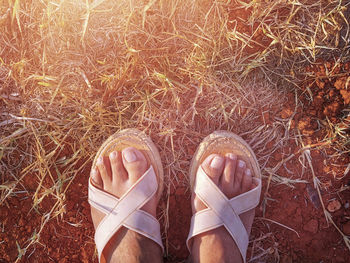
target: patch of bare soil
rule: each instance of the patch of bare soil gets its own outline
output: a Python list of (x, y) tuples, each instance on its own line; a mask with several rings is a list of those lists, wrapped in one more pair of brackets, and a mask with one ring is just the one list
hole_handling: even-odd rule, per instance
[[(278, 261), (283, 262), (349, 262), (350, 258), (349, 250), (346, 246), (341, 235), (330, 222), (327, 222), (317, 191), (314, 186), (312, 170), (304, 167), (311, 164), (315, 175), (320, 182), (320, 191), (325, 208), (331, 215), (334, 222), (340, 230), (349, 236), (350, 214), (349, 204), (350, 200), (349, 184), (350, 180), (350, 175), (346, 168), (350, 161), (349, 155), (344, 154), (340, 155), (331, 146), (341, 140), (340, 135), (336, 135), (334, 126), (343, 129), (343, 135), (350, 132), (345, 129), (344, 122), (349, 123), (349, 114), (345, 110), (349, 106), (348, 97), (349, 63), (336, 67), (329, 79), (325, 74), (333, 69), (335, 64), (327, 63), (325, 65), (306, 68), (308, 72), (314, 74), (316, 80), (305, 83), (304, 88), (299, 95), (301, 102), (295, 113), (294, 95), (290, 93), (289, 104), (282, 110), (280, 118), (291, 118), (290, 129), (299, 130), (304, 146), (310, 146), (310, 163), (300, 151), (302, 147), (301, 142), (297, 147), (295, 139), (291, 140), (289, 145), (273, 155), (277, 164), (285, 153), (294, 153), (295, 157), (285, 163), (284, 167), (277, 172), (279, 176), (293, 180), (303, 179), (309, 183), (296, 183), (292, 189), (284, 184), (271, 186), (265, 194), (263, 202), (258, 210), (252, 236), (252, 257), (259, 255), (267, 254), (263, 257), (268, 262)], [(267, 219), (276, 222), (271, 224)]]

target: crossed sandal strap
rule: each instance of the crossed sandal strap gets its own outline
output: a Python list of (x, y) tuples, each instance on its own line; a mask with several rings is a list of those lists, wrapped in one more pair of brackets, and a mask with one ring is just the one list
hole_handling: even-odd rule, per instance
[[(142, 210), (136, 210), (129, 217), (125, 219), (125, 225), (130, 229), (134, 230), (134, 231), (144, 235), (158, 243), (161, 247), (162, 246), (160, 234), (160, 227), (159, 223), (153, 216)], [(112, 195), (95, 187), (91, 182), (91, 178), (89, 181), (89, 204), (101, 212), (105, 214), (113, 213), (113, 208), (119, 203), (119, 199)], [(142, 229), (135, 227), (141, 225)], [(146, 233), (143, 229), (147, 230)], [(138, 222), (137, 224), (132, 222)]]
[(190, 250), (190, 239), (197, 235), (219, 227), (224, 226), (230, 234), (236, 243), (245, 263), (246, 257), (246, 253), (249, 241), (249, 236), (242, 222), (239, 217), (240, 214), (256, 207), (259, 203), (261, 188), (261, 179), (253, 177), (253, 179), (257, 186), (253, 189), (231, 199), (228, 199), (206, 174), (203, 170), (201, 166), (199, 166), (194, 187), (194, 191), (201, 201), (209, 207), (194, 214), (191, 219), (191, 228), (186, 242), (189, 250)]
[(156, 176), (152, 165), (139, 180), (119, 199), (112, 195), (97, 188), (91, 183), (91, 178), (89, 181), (89, 203), (94, 207), (106, 215), (97, 227), (95, 235), (95, 240), (100, 262), (102, 254), (104, 248), (112, 236), (123, 226), (149, 238), (161, 246), (162, 250), (164, 250), (161, 239), (160, 230), (160, 224), (153, 216), (142, 210), (139, 209), (152, 198), (156, 192), (158, 187)]

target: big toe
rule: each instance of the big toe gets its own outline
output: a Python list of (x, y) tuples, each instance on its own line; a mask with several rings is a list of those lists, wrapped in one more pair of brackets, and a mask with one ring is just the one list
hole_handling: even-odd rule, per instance
[(220, 176), (222, 175), (224, 167), (225, 162), (225, 158), (223, 156), (216, 154), (211, 154), (203, 161), (202, 166), (202, 167), (204, 171), (212, 180), (215, 184), (218, 184), (219, 182)]
[(145, 157), (142, 152), (133, 147), (129, 147), (127, 148), (126, 148), (122, 151), (123, 161), (124, 166), (128, 174), (129, 178), (132, 182), (136, 182), (147, 170), (148, 166), (147, 161)]

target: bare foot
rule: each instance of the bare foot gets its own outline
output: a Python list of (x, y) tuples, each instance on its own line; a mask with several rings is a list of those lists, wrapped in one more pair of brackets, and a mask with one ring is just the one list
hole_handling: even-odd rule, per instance
[[(248, 191), (255, 187), (253, 183), (251, 170), (246, 168), (245, 162), (241, 160), (237, 160), (237, 156), (229, 153), (224, 156), (212, 154), (205, 159), (201, 165), (203, 169), (208, 176), (229, 199)], [(223, 226), (222, 227), (203, 233), (194, 237), (191, 254), (193, 262), (243, 262), (240, 252), (233, 239)], [(255, 213), (254, 209), (241, 214), (240, 217), (248, 233), (250, 233)], [(203, 202), (193, 194), (192, 197), (192, 206), (193, 214), (208, 207)]]
[[(149, 166), (145, 157), (142, 153), (133, 147), (129, 147), (120, 152), (113, 152), (107, 157), (100, 157), (96, 164), (97, 167), (91, 171), (91, 177), (94, 185), (99, 188), (119, 198), (146, 172)], [(104, 250), (104, 256), (107, 262), (161, 262), (162, 256), (161, 248), (153, 241), (137, 233), (122, 227), (114, 236), (110, 241)], [(155, 195), (141, 208), (156, 218), (156, 213), (157, 201)], [(91, 213), (94, 226), (96, 228), (105, 215), (95, 208), (91, 207)]]

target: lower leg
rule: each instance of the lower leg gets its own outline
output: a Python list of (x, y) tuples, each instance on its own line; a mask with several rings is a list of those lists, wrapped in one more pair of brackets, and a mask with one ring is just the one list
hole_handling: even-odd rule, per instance
[[(235, 242), (231, 236), (228, 232), (223, 226), (218, 228), (199, 235), (194, 238), (192, 246), (191, 257), (193, 263), (202, 262), (200, 263), (223, 262), (234, 262), (238, 263), (243, 261), (241, 254)], [(240, 217), (245, 227), (248, 231), (248, 234), (250, 234), (251, 228), (253, 221), (254, 215), (254, 211), (249, 211), (242, 214)], [(216, 253), (212, 253), (213, 250)]]
[(106, 262), (121, 263), (128, 262), (132, 263), (135, 262), (151, 262), (158, 263), (162, 262), (162, 252), (160, 247), (153, 241), (135, 232), (123, 227), (111, 240), (108, 246), (104, 249), (104, 254), (106, 258)]
[(231, 259), (232, 262), (242, 262), (241, 256), (239, 251), (232, 238), (228, 233), (224, 227), (218, 228), (199, 235), (193, 240), (192, 251), (191, 255), (193, 263), (204, 262), (208, 263), (215, 262), (227, 262), (227, 259)]

